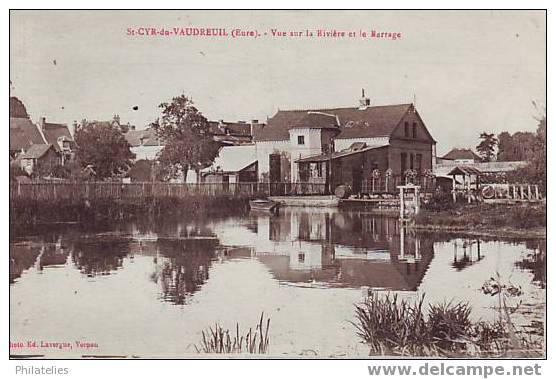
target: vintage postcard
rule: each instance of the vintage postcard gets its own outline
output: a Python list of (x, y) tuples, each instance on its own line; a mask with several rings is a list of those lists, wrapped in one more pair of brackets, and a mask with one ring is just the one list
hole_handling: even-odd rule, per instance
[(545, 10), (60, 10), (10, 10), (9, 175), (9, 351), (11, 359), (200, 358), (308, 359), (429, 358), (546, 358), (546, 103), (547, 14)]

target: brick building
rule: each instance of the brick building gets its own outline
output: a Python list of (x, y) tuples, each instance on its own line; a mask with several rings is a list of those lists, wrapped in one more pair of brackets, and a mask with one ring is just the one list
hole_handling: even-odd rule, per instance
[(373, 175), (390, 176), (400, 181), (410, 170), (416, 175), (422, 175), (432, 169), (436, 143), (413, 104), (372, 106), (369, 99), (363, 94), (357, 107), (305, 110), (278, 111), (264, 126), (254, 127), (254, 138), (258, 162), (259, 180), (274, 182), (316, 182), (327, 183), (331, 190), (341, 184), (348, 184), (357, 193)]

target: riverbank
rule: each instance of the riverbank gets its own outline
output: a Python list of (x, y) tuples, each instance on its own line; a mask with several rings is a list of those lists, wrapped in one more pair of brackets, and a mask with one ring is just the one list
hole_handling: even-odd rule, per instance
[(450, 234), (463, 234), (484, 237), (525, 238), (546, 238), (546, 208), (545, 204), (504, 205), (482, 204), (474, 204), (472, 205), (463, 205), (452, 209), (442, 210), (433, 210), (423, 209), (415, 218), (411, 228), (418, 231), (440, 232)]
[(248, 200), (224, 196), (188, 196), (184, 197), (147, 198), (130, 200), (112, 199), (80, 200), (73, 201), (63, 200), (48, 202), (30, 199), (10, 199), (10, 225), (15, 227), (59, 223), (95, 223), (119, 220), (133, 220), (145, 217), (181, 217), (223, 215), (231, 215), (240, 212), (246, 212), (248, 208)]

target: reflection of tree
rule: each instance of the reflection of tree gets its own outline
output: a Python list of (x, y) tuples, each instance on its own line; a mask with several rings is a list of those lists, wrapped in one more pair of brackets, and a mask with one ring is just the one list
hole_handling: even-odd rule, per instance
[(162, 218), (157, 218), (151, 215), (151, 216), (138, 219), (132, 224), (130, 224), (131, 231), (143, 235), (156, 234), (160, 236), (175, 237), (202, 236), (212, 235), (213, 233), (208, 223), (208, 220), (200, 219), (190, 220), (185, 222), (182, 220), (177, 221), (174, 217)]
[(159, 241), (161, 253), (167, 258), (162, 261), (158, 279), (161, 285), (163, 300), (179, 305), (185, 304), (190, 296), (200, 288), (208, 278), (208, 272), (212, 261), (215, 257), (215, 250), (217, 243), (216, 239), (181, 239), (176, 240), (163, 240)]
[(9, 253), (10, 255), (9, 278), (9, 282), (14, 283), (21, 275), (24, 270), (29, 269), (33, 265), (41, 251), (41, 246), (32, 246), (21, 244), (11, 244)]
[(533, 282), (536, 282), (541, 288), (545, 288), (546, 284), (546, 241), (527, 241), (526, 247), (533, 250), (519, 261), (515, 263), (516, 266), (524, 270), (528, 270), (533, 273)]
[(128, 240), (117, 237), (107, 239), (100, 238), (79, 240), (75, 244), (72, 253), (72, 258), (80, 271), (90, 277), (98, 275), (107, 275), (121, 267), (124, 259), (129, 253), (130, 249)]
[(61, 246), (61, 242), (55, 244), (48, 244), (43, 247), (42, 253), (38, 262), (40, 271), (45, 267), (52, 266), (64, 265), (66, 263), (68, 252), (65, 248)]

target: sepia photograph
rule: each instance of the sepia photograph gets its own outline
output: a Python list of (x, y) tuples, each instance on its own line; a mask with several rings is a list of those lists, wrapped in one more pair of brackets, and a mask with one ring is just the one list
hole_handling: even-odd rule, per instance
[[(547, 10), (9, 10), (9, 359), (33, 359), (16, 374), (38, 374), (39, 360), (136, 359), (376, 359), (546, 359), (547, 303)], [(382, 366), (369, 366), (369, 375), (382, 376)]]

